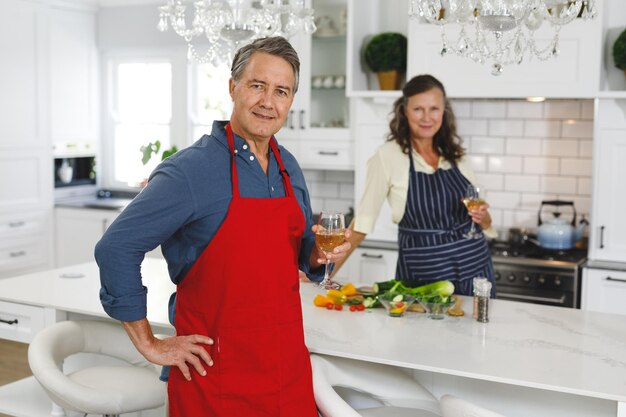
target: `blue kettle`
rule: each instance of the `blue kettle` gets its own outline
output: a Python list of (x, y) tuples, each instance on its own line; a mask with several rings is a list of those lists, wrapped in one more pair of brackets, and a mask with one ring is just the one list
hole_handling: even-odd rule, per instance
[[(586, 223), (582, 221), (576, 227), (576, 212), (573, 201), (548, 200), (550, 201), (542, 201), (538, 215), (538, 220), (537, 239), (541, 247), (549, 249), (562, 250), (566, 250), (574, 248), (576, 241), (580, 240)], [(569, 221), (561, 217), (561, 212), (557, 211), (553, 212), (551, 218), (542, 221), (542, 210), (544, 205), (558, 207), (567, 206), (571, 206), (573, 214), (572, 220)]]

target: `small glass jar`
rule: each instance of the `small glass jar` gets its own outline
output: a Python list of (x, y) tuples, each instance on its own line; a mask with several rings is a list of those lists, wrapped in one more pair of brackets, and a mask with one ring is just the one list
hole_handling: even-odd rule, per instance
[(485, 323), (489, 321), (488, 315), (489, 301), (492, 285), (486, 278), (479, 277), (475, 278), (473, 282), (474, 286), (473, 290), (474, 294), (474, 305), (473, 316), (475, 320)]

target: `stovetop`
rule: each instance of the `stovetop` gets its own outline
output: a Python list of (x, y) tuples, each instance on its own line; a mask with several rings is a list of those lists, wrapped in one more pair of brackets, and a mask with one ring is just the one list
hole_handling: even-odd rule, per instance
[(556, 250), (543, 248), (531, 242), (526, 242), (522, 244), (515, 244), (505, 241), (499, 241), (495, 240), (490, 242), (489, 247), (494, 261), (498, 261), (506, 263), (519, 263), (539, 265), (570, 266), (582, 265), (587, 260), (587, 250), (575, 248), (567, 250)]

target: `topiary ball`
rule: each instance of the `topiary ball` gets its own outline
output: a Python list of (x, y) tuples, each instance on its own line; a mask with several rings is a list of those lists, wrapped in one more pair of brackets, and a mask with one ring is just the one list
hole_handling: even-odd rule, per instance
[(367, 44), (365, 48), (364, 55), (365, 62), (372, 71), (376, 72), (393, 70), (397, 70), (403, 72), (406, 70), (407, 52), (407, 39), (403, 34), (391, 32), (386, 32), (375, 35)]
[(626, 30), (623, 30), (616, 40), (613, 46), (613, 56), (614, 62), (616, 67), (626, 71)]

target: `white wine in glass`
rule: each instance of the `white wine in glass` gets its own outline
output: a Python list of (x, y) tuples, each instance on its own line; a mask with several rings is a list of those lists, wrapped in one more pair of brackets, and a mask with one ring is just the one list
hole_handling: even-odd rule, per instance
[[(344, 243), (345, 221), (343, 213), (332, 211), (322, 211), (319, 217), (317, 225), (317, 229), (315, 238), (316, 244), (322, 252), (326, 255), (333, 252), (336, 247)], [(325, 289), (336, 289), (340, 288), (340, 284), (331, 281), (330, 276), (330, 261), (326, 259), (324, 279), (319, 285)]]
[[(486, 204), (486, 202), (482, 195), (483, 191), (481, 186), (469, 184), (467, 187), (465, 195), (462, 200), (468, 211), (475, 210), (479, 209), (482, 205)], [(482, 237), (482, 233), (477, 231), (476, 232), (475, 223), (472, 219), (470, 229), (467, 234), (462, 235), (466, 238), (471, 239), (477, 239)]]

